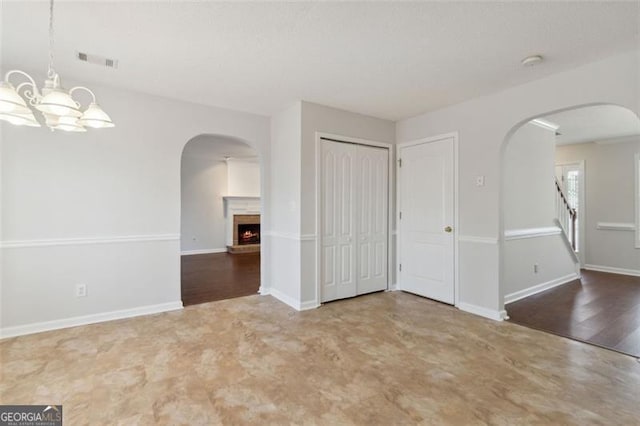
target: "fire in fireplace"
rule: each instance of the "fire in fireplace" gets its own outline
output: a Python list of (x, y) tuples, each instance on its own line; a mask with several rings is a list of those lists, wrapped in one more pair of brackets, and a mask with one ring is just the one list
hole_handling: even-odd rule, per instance
[(238, 224), (238, 245), (256, 244), (260, 244), (260, 224)]

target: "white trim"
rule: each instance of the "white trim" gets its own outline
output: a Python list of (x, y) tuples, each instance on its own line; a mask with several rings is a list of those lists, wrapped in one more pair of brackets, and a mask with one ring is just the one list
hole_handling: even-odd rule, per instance
[(640, 277), (640, 270), (629, 269), (613, 267), (597, 265), (587, 264), (584, 265), (584, 269), (589, 270), (623, 275), (636, 276)]
[(374, 146), (384, 148), (391, 150), (393, 144), (385, 142), (382, 142), (366, 139), (346, 136), (324, 132), (316, 132), (316, 141), (323, 138), (326, 139), (331, 139), (340, 142), (358, 144), (368, 146)]
[(318, 237), (314, 234), (299, 234), (287, 232), (268, 231), (264, 231), (262, 234), (263, 236), (267, 236), (287, 239), (299, 241), (313, 241)]
[(459, 235), (458, 237), (458, 241), (461, 242), (468, 242), (484, 244), (498, 244), (499, 241), (498, 238), (484, 237), (473, 236)]
[(541, 118), (537, 118), (532, 120), (528, 123), (537, 126), (550, 131), (557, 132), (560, 127), (560, 126), (556, 124)]
[(58, 246), (81, 245), (93, 245), (100, 244), (123, 243), (144, 242), (165, 241), (175, 241), (180, 240), (180, 234), (156, 234), (154, 235), (129, 235), (106, 237), (89, 237), (69, 238), (30, 240), (8, 240), (0, 242), (0, 247), (4, 249), (15, 248), (26, 248), (37, 247)]
[[(454, 220), (454, 300), (454, 306), (458, 306), (459, 302), (459, 237), (458, 233), (459, 225), (459, 196), (460, 192), (459, 187), (459, 133), (456, 131), (448, 133), (420, 139), (399, 143), (396, 144), (396, 158), (400, 158), (400, 152), (402, 148), (428, 143), (435, 142), (446, 139), (452, 138), (454, 146), (453, 165), (454, 193), (454, 206), (453, 210)], [(397, 232), (398, 236), (396, 240), (396, 263), (395, 268), (397, 275), (396, 283), (397, 289), (402, 289), (400, 266), (401, 262), (401, 240), (400, 235), (401, 231), (400, 208), (401, 200), (399, 188), (401, 184), (399, 168), (396, 168), (396, 216)]]
[(182, 301), (177, 301), (162, 304), (143, 306), (129, 309), (99, 313), (62, 319), (4, 328), (0, 329), (0, 339), (54, 330), (103, 322), (140, 316), (160, 313), (183, 309)]
[(457, 308), (463, 311), (497, 321), (502, 321), (508, 319), (507, 312), (504, 310), (498, 311), (463, 302), (458, 302)]
[(634, 157), (635, 165), (635, 214), (636, 235), (635, 242), (635, 247), (640, 249), (640, 153), (636, 153)]
[(505, 240), (506, 241), (521, 239), (542, 237), (547, 236), (562, 234), (562, 230), (559, 226), (550, 227), (530, 228), (507, 230), (504, 232)]
[(553, 280), (532, 286), (532, 287), (511, 293), (504, 296), (504, 303), (508, 304), (544, 291), (553, 288), (576, 280), (580, 278), (580, 275), (577, 273), (572, 273)]
[[(316, 301), (322, 301), (321, 275), (322, 249), (322, 191), (321, 162), (322, 158), (321, 151), (321, 141), (323, 138), (348, 143), (384, 148), (388, 150), (388, 177), (387, 200), (388, 207), (387, 220), (387, 291), (390, 287), (393, 268), (393, 257), (391, 252), (393, 247), (393, 231), (392, 227), (393, 199), (395, 184), (395, 177), (393, 165), (395, 161), (395, 152), (391, 143), (381, 142), (316, 131), (315, 134), (315, 191), (315, 243), (316, 258), (315, 267), (315, 275)], [(317, 302), (316, 307), (321, 306)]]
[(601, 230), (627, 231), (635, 231), (636, 227), (634, 223), (617, 223), (601, 222), (597, 222), (596, 229)]
[(317, 308), (320, 306), (314, 299), (313, 301), (301, 302), (285, 294), (279, 290), (274, 288), (272, 288), (265, 292), (260, 294), (269, 295), (275, 298), (281, 302), (298, 311), (303, 311)]
[(226, 247), (224, 248), (205, 249), (191, 250), (187, 250), (181, 251), (181, 255), (183, 256), (194, 255), (206, 254), (219, 253), (223, 253), (227, 252), (227, 248)]
[(585, 143), (592, 142), (597, 145), (608, 145), (621, 143), (634, 142), (638, 140), (638, 134), (630, 134), (628, 135), (618, 136), (610, 138), (606, 138), (601, 140), (591, 141), (592, 140), (587, 140), (579, 143)]
[(308, 301), (299, 303), (299, 309), (297, 310), (302, 311), (309, 310), (318, 308), (321, 305), (315, 300), (311, 300), (313, 301)]
[(260, 201), (261, 197), (259, 196), (222, 196), (223, 200), (226, 201), (230, 200), (235, 201), (247, 200), (250, 201)]
[(296, 310), (300, 310), (298, 309), (299, 303), (300, 302), (296, 300), (285, 294), (279, 290), (278, 290), (274, 288), (270, 288), (268, 294)]

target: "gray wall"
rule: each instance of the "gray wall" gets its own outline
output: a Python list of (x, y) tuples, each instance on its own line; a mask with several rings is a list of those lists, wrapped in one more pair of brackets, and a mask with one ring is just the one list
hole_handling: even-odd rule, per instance
[[(504, 212), (505, 232), (516, 231), (530, 232), (535, 229), (555, 226), (555, 192), (554, 182), (555, 132), (532, 124), (525, 124), (513, 134), (506, 148), (505, 154), (504, 197)], [(518, 297), (535, 287), (576, 277), (576, 264), (561, 235), (542, 235), (505, 241), (503, 265), (504, 290), (505, 298)], [(537, 264), (537, 272), (533, 269)]]
[(585, 265), (591, 265), (640, 271), (640, 249), (635, 248), (635, 231), (601, 230), (597, 229), (597, 223), (601, 222), (635, 224), (635, 174), (634, 155), (640, 152), (640, 136), (615, 143), (608, 141), (601, 143), (587, 143), (559, 146), (556, 151), (556, 161), (563, 163), (583, 160), (585, 164), (585, 202), (586, 206), (585, 219)]
[[(624, 106), (636, 112), (640, 111), (640, 84), (639, 75), (640, 52), (636, 51), (615, 56), (505, 90), (405, 120), (396, 123), (396, 139), (398, 143), (454, 132), (459, 133), (459, 205), (460, 211), (458, 235), (460, 240), (459, 251), (459, 295), (462, 308), (494, 317), (503, 309), (503, 291), (500, 281), (501, 248), (498, 240), (502, 226), (501, 195), (500, 185), (503, 164), (502, 155), (505, 141), (516, 126), (531, 119), (570, 107), (600, 103), (607, 103)], [(486, 176), (486, 184), (482, 187), (476, 186), (476, 176)]]
[(183, 253), (196, 250), (206, 250), (225, 249), (225, 223), (223, 198), (226, 194), (228, 185), (227, 174), (227, 167), (224, 161), (202, 157), (190, 156), (188, 144), (182, 157), (181, 180), (181, 249)]

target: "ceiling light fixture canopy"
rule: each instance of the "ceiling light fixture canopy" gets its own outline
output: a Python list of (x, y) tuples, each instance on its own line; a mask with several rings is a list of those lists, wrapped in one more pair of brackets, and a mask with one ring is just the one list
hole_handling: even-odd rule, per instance
[[(86, 132), (86, 128), (103, 128), (114, 127), (114, 123), (102, 108), (97, 104), (95, 94), (89, 89), (83, 86), (77, 86), (67, 91), (62, 88), (59, 75), (55, 71), (53, 67), (53, 6), (54, 0), (50, 0), (49, 31), (49, 66), (46, 80), (41, 90), (30, 75), (20, 70), (11, 70), (6, 73), (3, 81), (0, 81), (0, 120), (19, 126), (41, 127), (40, 123), (35, 119), (32, 107), (42, 113), (46, 126), (52, 130), (59, 130), (71, 132)], [(81, 104), (72, 97), (74, 92), (85, 91), (91, 96), (92, 101), (83, 112)], [(27, 80), (15, 86), (11, 84), (9, 79), (13, 76), (20, 76)]]

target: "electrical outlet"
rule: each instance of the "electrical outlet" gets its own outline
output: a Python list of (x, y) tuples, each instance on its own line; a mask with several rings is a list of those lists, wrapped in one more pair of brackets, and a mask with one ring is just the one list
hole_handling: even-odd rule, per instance
[(485, 185), (485, 176), (480, 175), (482, 176), (476, 176), (476, 186), (481, 187)]
[(538, 264), (534, 264), (533, 267), (533, 272), (537, 274), (539, 270), (539, 266)]
[(87, 286), (84, 284), (77, 284), (76, 287), (76, 297), (86, 297), (87, 295)]

